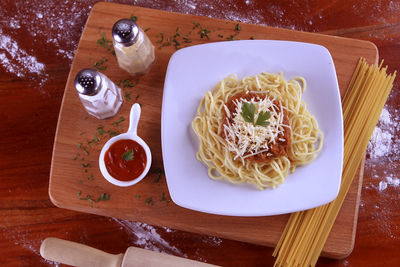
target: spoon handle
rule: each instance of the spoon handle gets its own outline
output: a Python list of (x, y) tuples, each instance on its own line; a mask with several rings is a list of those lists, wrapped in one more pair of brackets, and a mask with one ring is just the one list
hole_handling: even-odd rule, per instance
[(135, 103), (132, 107), (130, 113), (130, 118), (128, 132), (132, 133), (135, 135), (137, 135), (137, 129), (141, 113), (141, 108), (139, 104)]

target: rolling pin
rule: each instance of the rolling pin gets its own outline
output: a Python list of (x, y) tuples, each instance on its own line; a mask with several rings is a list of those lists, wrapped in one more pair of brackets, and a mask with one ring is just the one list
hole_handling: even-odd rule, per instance
[(124, 254), (110, 254), (94, 248), (78, 243), (50, 237), (45, 239), (42, 243), (40, 249), (40, 253), (42, 257), (48, 260), (58, 262), (69, 265), (83, 267), (157, 267), (161, 266), (172, 267), (186, 266), (193, 267), (206, 267), (217, 266), (214, 265), (203, 263), (192, 260), (179, 257), (151, 251), (135, 247), (129, 247)]

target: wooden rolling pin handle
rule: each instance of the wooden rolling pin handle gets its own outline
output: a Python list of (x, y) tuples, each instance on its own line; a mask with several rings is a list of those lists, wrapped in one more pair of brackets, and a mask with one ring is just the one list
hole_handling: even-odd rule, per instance
[(135, 247), (129, 247), (126, 252), (122, 263), (122, 267), (218, 267), (218, 266), (210, 264), (200, 262), (184, 258), (157, 252), (147, 250)]
[(116, 255), (107, 253), (91, 247), (77, 243), (56, 238), (46, 238), (43, 242), (40, 249), (40, 254), (45, 259), (69, 265), (83, 267), (157, 267), (211, 267), (217, 265), (213, 265), (196, 261), (175, 256), (133, 247), (129, 247), (126, 252), (125, 255), (121, 254)]
[(81, 244), (56, 238), (46, 238), (42, 243), (40, 249), (40, 253), (42, 257), (48, 260), (58, 262), (69, 265), (83, 267), (120, 267), (123, 259), (123, 254), (116, 255), (107, 253), (97, 249)]

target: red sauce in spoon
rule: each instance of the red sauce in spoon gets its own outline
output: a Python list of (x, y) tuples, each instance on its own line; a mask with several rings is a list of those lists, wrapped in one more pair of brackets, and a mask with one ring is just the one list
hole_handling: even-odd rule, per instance
[(112, 144), (107, 151), (104, 158), (106, 168), (109, 174), (116, 179), (122, 181), (130, 181), (135, 179), (141, 175), (146, 167), (147, 159), (145, 151), (143, 147), (135, 141), (128, 139), (122, 139), (124, 140), (119, 140)]

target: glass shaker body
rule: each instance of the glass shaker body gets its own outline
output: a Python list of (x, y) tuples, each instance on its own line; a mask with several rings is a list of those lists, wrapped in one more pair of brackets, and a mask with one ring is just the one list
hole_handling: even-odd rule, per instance
[[(84, 69), (77, 74), (75, 85), (77, 89), (79, 93), (79, 97), (83, 105), (89, 114), (99, 119), (104, 119), (112, 117), (116, 115), (119, 111), (123, 103), (123, 99), (121, 89), (114, 84), (108, 77), (101, 73), (90, 69)], [(77, 81), (79, 78), (78, 76), (82, 77), (82, 73), (87, 75), (88, 70), (95, 75), (94, 80), (94, 83), (97, 83), (93, 91), (86, 93), (78, 90)], [(89, 83), (93, 80), (89, 79)], [(90, 77), (92, 76), (85, 76)]]
[[(132, 75), (145, 74), (150, 70), (155, 60), (155, 54), (154, 47), (150, 40), (144, 31), (131, 20), (124, 19), (117, 22), (116, 23), (113, 28), (113, 44), (119, 66), (130, 74)], [(126, 30), (125, 31), (121, 30), (121, 24)], [(129, 34), (126, 34), (127, 30)]]

